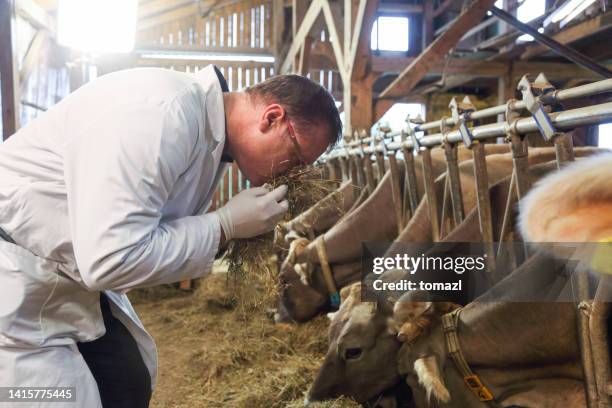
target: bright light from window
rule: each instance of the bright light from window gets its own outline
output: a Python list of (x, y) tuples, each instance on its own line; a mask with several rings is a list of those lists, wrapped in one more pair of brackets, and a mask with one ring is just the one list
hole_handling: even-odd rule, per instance
[(137, 4), (137, 0), (60, 0), (58, 15), (58, 37), (61, 44), (80, 51), (97, 52), (127, 52), (133, 49), (134, 44)]
[(599, 147), (604, 148), (612, 149), (612, 123), (605, 124), (599, 125), (598, 134), (599, 132), (599, 141), (598, 143)]
[[(527, 23), (544, 14), (545, 10), (545, 0), (525, 0), (517, 9), (517, 19), (522, 22)], [(518, 38), (518, 41), (521, 42), (533, 41), (535, 39), (526, 33)], [(543, 29), (539, 28), (538, 31), (543, 32)]]
[(396, 51), (407, 51), (409, 46), (409, 21), (407, 17), (395, 17), (381, 16), (374, 22), (371, 37), (371, 49), (375, 50)]
[(380, 124), (388, 125), (393, 131), (399, 131), (407, 126), (406, 119), (409, 114), (411, 118), (418, 116), (424, 117), (424, 107), (422, 104), (412, 103), (397, 103), (392, 106), (372, 128), (372, 132), (376, 133)]

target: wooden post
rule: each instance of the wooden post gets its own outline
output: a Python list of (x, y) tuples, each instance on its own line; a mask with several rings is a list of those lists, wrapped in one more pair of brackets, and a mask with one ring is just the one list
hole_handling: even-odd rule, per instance
[(0, 0), (0, 38), (2, 42), (0, 49), (0, 68), (1, 88), (3, 141), (16, 132), (19, 127), (19, 72), (17, 68), (17, 60), (15, 14), (15, 5), (13, 0)]

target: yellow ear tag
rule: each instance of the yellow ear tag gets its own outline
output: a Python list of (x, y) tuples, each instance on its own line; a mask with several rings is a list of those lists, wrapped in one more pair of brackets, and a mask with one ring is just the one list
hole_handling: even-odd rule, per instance
[(490, 401), (494, 399), (493, 395), (489, 389), (481, 382), (480, 378), (476, 375), (473, 375), (464, 377), (464, 380), (469, 389), (478, 397), (481, 402)]

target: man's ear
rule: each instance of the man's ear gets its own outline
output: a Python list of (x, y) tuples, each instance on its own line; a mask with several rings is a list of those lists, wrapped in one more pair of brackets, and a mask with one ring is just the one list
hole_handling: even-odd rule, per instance
[(260, 122), (260, 129), (259, 129), (262, 133), (268, 131), (273, 125), (281, 120), (286, 116), (285, 109), (279, 104), (274, 103), (267, 105), (264, 109)]

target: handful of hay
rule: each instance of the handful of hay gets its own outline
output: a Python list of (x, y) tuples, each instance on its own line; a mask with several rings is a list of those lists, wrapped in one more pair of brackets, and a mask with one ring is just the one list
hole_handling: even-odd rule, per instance
[[(232, 279), (237, 286), (248, 287), (256, 286), (248, 284), (256, 280), (259, 285), (263, 284), (267, 293), (273, 296), (276, 294), (276, 275), (269, 267), (271, 258), (276, 252), (274, 246), (274, 231), (255, 237), (247, 239), (235, 239), (229, 242), (224, 258), (228, 263), (228, 277)], [(338, 181), (323, 178), (322, 168), (306, 167), (298, 167), (282, 175), (276, 177), (269, 183), (272, 189), (284, 184), (288, 186), (287, 199), (290, 206), (284, 220), (289, 220), (303, 212), (338, 187)]]

